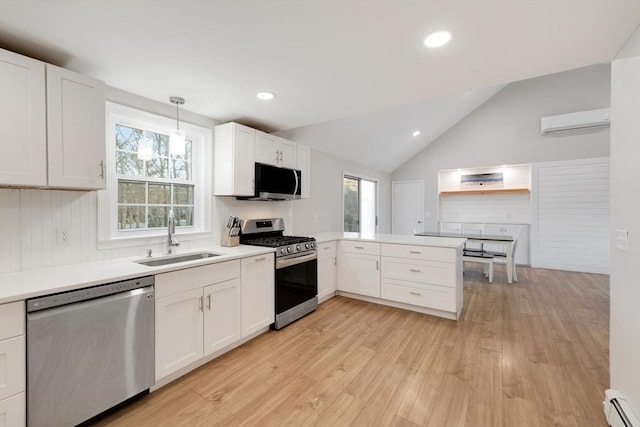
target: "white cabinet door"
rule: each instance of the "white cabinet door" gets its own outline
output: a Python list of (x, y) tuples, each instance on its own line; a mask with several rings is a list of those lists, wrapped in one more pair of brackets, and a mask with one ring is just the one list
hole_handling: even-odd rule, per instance
[(46, 147), (46, 110), (45, 87), (45, 63), (0, 49), (0, 128), (2, 136), (0, 138), (0, 184), (22, 186), (45, 186), (47, 182)]
[(241, 338), (241, 312), (242, 308), (241, 299), (241, 283), (240, 279), (235, 279), (205, 287), (204, 290), (205, 306), (204, 319), (204, 352), (205, 356), (212, 354), (221, 349), (233, 343)]
[(276, 166), (280, 166), (280, 144), (277, 136), (268, 134), (260, 131), (256, 131), (255, 148), (255, 162), (273, 165)]
[(0, 399), (4, 399), (15, 394), (25, 391), (25, 386), (26, 368), (25, 363), (26, 359), (25, 342), (25, 336), (21, 335), (16, 337), (0, 341)]
[(296, 168), (297, 148), (296, 143), (274, 135), (259, 131), (256, 131), (255, 146), (255, 162), (268, 164), (280, 167), (284, 167), (293, 169)]
[(255, 173), (254, 160), (255, 130), (246, 126), (231, 122), (215, 127), (214, 187), (214, 195), (219, 196), (252, 196), (254, 192), (254, 177)]
[(280, 152), (280, 159), (279, 166), (294, 169), (297, 167), (297, 145), (295, 142), (287, 140), (283, 138), (277, 137), (278, 145), (278, 149)]
[(105, 130), (105, 83), (62, 68), (47, 64), (46, 70), (47, 80), (48, 185), (52, 187), (84, 189), (105, 189), (105, 157), (106, 153)]
[(21, 427), (26, 425), (26, 398), (25, 393), (20, 393), (4, 400), (0, 400), (0, 425), (10, 427)]
[(241, 259), (242, 301), (242, 336), (243, 338), (275, 322), (275, 289), (274, 254), (270, 253), (247, 258)]
[(333, 296), (337, 288), (337, 268), (336, 266), (337, 246), (335, 241), (328, 242), (317, 244), (318, 256), (318, 298), (321, 302)]
[(185, 292), (157, 299), (155, 316), (156, 330), (156, 381), (198, 360), (203, 357), (203, 313), (204, 305), (202, 287)]
[(360, 254), (352, 253), (343, 253), (340, 259), (338, 270), (339, 274), (338, 289), (343, 291), (352, 292), (357, 294), (375, 297), (379, 298), (381, 296), (380, 283), (380, 257), (375, 255)]
[(310, 198), (310, 183), (311, 179), (310, 162), (310, 147), (301, 144), (297, 144), (297, 167), (295, 167), (301, 171), (301, 179), (302, 183), (301, 192), (301, 198), (306, 199)]

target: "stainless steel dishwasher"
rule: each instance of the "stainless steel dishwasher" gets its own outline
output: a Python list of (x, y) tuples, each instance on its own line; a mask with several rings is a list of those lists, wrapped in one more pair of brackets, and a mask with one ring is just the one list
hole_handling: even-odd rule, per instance
[(27, 424), (31, 427), (65, 427), (77, 425), (150, 388), (154, 382), (154, 276), (140, 278), (36, 298), (27, 300)]

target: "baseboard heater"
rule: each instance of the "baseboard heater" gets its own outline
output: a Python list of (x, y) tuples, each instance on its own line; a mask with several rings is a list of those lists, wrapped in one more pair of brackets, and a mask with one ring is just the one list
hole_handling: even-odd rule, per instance
[(640, 422), (624, 397), (620, 392), (616, 390), (609, 389), (605, 391), (604, 410), (607, 422), (612, 427), (640, 427)]

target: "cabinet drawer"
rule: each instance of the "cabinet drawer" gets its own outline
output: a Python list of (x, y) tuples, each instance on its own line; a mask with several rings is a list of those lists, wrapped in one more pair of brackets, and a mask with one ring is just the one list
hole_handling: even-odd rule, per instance
[(456, 301), (455, 288), (433, 285), (419, 284), (398, 280), (382, 279), (382, 298), (394, 301), (451, 312), (456, 312)]
[(353, 253), (357, 253), (375, 255), (380, 255), (380, 244), (378, 243), (357, 241), (350, 241), (346, 240), (341, 242), (341, 250), (344, 252)]
[(21, 427), (26, 425), (26, 397), (25, 393), (20, 393), (4, 400), (0, 400), (0, 425), (4, 426)]
[(424, 246), (389, 244), (382, 244), (381, 252), (382, 256), (385, 256), (401, 258), (429, 260), (455, 263), (457, 252), (454, 248), (443, 248)]
[(334, 241), (322, 243), (317, 245), (318, 257), (319, 260), (331, 258), (336, 257), (337, 247), (335, 240)]
[(456, 273), (455, 264), (435, 261), (408, 260), (396, 258), (382, 257), (382, 277), (394, 279), (433, 284), (445, 286), (455, 287), (456, 283)]
[(24, 334), (25, 314), (24, 301), (16, 301), (18, 302), (9, 303), (0, 305), (0, 340), (17, 336)]
[(159, 274), (155, 276), (155, 285), (156, 299), (190, 290), (225, 281), (240, 277), (240, 260), (229, 261), (201, 266)]
[(0, 400), (4, 399), (15, 394), (25, 391), (26, 362), (25, 339), (25, 335), (12, 338), (0, 341)]

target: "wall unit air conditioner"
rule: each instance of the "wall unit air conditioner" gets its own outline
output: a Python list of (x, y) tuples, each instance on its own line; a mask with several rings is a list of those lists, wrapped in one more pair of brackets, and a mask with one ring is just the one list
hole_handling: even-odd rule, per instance
[(609, 108), (603, 108), (585, 111), (542, 117), (540, 123), (540, 133), (543, 135), (561, 132), (610, 127)]

